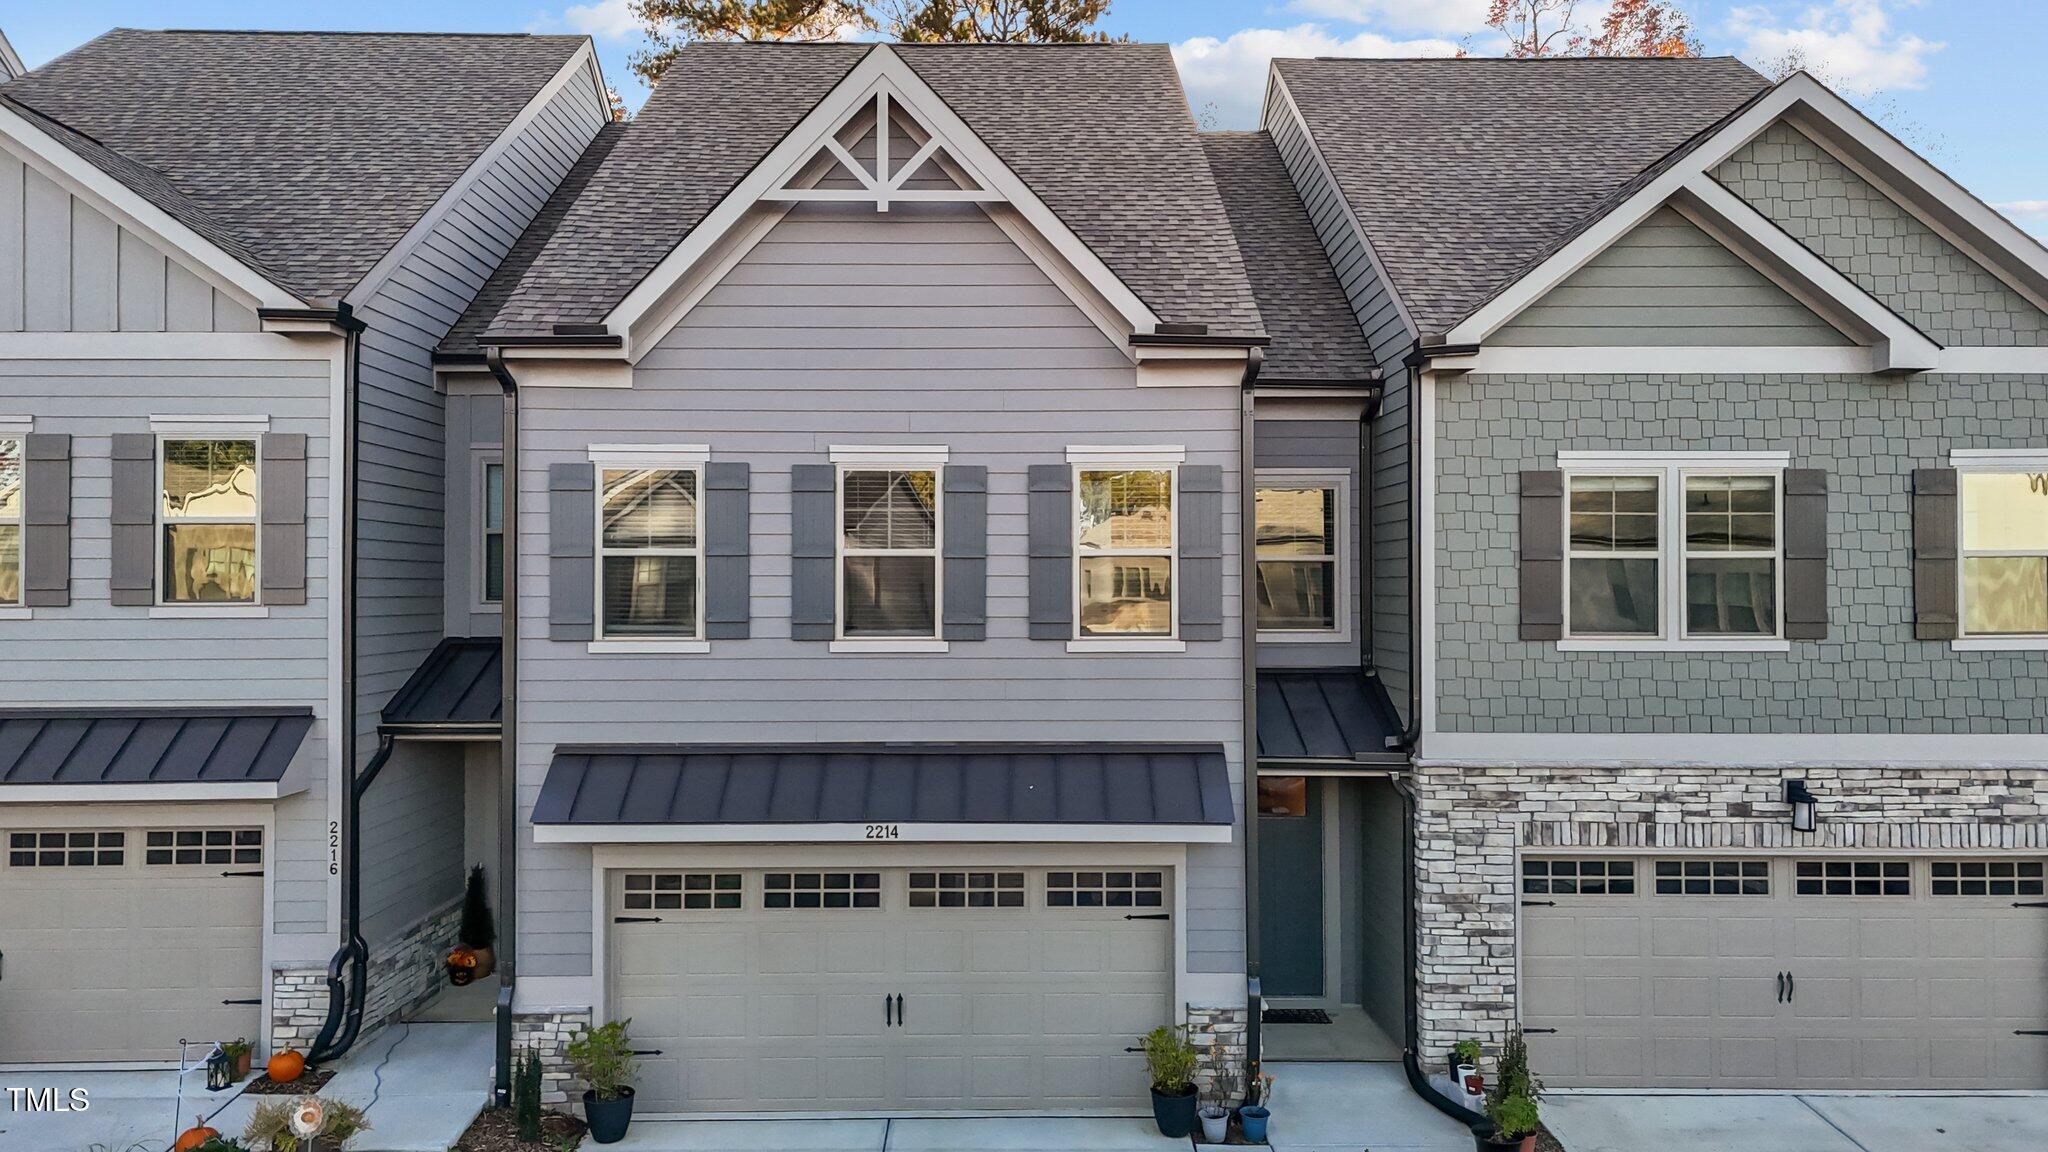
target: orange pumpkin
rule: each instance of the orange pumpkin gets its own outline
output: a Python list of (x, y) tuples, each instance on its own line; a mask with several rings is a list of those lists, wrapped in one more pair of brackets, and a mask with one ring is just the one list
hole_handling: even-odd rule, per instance
[(220, 1136), (220, 1132), (216, 1129), (199, 1124), (181, 1134), (173, 1146), (172, 1152), (190, 1152), (203, 1146), (210, 1141)]
[(266, 1071), (271, 1081), (279, 1083), (289, 1083), (297, 1080), (303, 1075), (306, 1065), (304, 1056), (295, 1050), (289, 1048), (285, 1051), (272, 1055), (266, 1066)]
[(447, 965), (452, 968), (475, 968), (478, 964), (478, 956), (475, 949), (465, 946), (459, 946), (450, 952), (447, 959)]

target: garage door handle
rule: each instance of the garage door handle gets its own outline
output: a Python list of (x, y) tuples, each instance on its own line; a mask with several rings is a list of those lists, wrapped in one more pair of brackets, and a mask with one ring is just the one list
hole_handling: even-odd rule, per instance
[(2015, 902), (2011, 905), (2016, 908), (2048, 908), (2048, 902)]
[(903, 1027), (906, 1019), (904, 1008), (904, 999), (901, 993), (895, 995), (896, 1009), (896, 1026)]
[(1781, 1004), (1785, 1002), (1786, 996), (1786, 974), (1781, 971), (1777, 976), (1777, 1001)]
[(228, 1006), (260, 1005), (262, 1002), (260, 998), (252, 999), (224, 999), (221, 1004)]
[(893, 997), (889, 994), (885, 994), (884, 998), (885, 1008), (885, 1027), (894, 1027), (894, 1012)]
[(1796, 997), (1796, 979), (1792, 973), (1786, 972), (1786, 1002), (1790, 1003), (1794, 1001)]
[(631, 1054), (635, 1056), (659, 1056), (663, 1055), (663, 1050), (657, 1049), (652, 1050), (631, 1050)]
[(1127, 921), (1142, 920), (1155, 921), (1162, 921), (1171, 919), (1170, 914), (1164, 913), (1156, 914), (1128, 914), (1123, 918)]
[(1555, 901), (1543, 901), (1525, 900), (1520, 902), (1520, 906), (1525, 907), (1556, 907)]
[(265, 875), (264, 871), (260, 870), (242, 871), (224, 871), (221, 876), (230, 878), (245, 877), (250, 877), (259, 878)]
[(1559, 1030), (1555, 1028), (1524, 1028), (1520, 1030), (1526, 1035), (1549, 1034), (1556, 1034)]
[(1138, 1047), (1134, 1046), (1122, 1049), (1126, 1053), (1141, 1053), (1145, 1051), (1144, 1047)]
[(2025, 1036), (2048, 1037), (2048, 1030), (2017, 1030), (2013, 1033), (2018, 1036)]
[(658, 917), (641, 917), (619, 916), (614, 918), (614, 924), (637, 923), (662, 923), (662, 919)]

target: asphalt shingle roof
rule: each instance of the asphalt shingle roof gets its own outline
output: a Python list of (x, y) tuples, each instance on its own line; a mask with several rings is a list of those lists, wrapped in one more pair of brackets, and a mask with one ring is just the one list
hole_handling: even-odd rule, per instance
[(1617, 192), (1770, 87), (1765, 78), (1734, 58), (1671, 59), (1607, 58), (1531, 61), (1480, 59), (1418, 60), (1319, 59), (1275, 61), (1281, 77), (1421, 336), (1442, 335), (1595, 215)]
[(0, 96), (61, 124), (115, 158), (85, 153), (91, 161), (209, 238), (227, 237), (283, 286), (313, 301), (343, 297), (463, 173), (585, 41), (575, 36), (159, 31), (117, 29), (0, 88)]
[[(1156, 45), (892, 45), (906, 62), (1114, 273), (1167, 322), (1206, 323), (1212, 333), (1262, 335), (1259, 315), (1167, 47)], [(701, 44), (688, 45), (489, 327), (497, 335), (547, 334), (554, 323), (600, 321), (863, 58), (872, 44)]]
[(1309, 216), (1270, 136), (1265, 131), (1204, 133), (1201, 140), (1240, 250), (1259, 310), (1271, 340), (1260, 377), (1266, 381), (1360, 381), (1371, 375), (1374, 359)]

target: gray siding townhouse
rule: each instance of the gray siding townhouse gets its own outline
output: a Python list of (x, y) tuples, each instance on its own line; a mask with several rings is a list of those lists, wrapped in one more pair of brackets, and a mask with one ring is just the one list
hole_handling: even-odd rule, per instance
[(1415, 1050), (1436, 1065), (1456, 1039), (1527, 1029), (1536, 1065), (1551, 1086), (1962, 1088), (2048, 1087), (2048, 903), (2043, 900), (2048, 814), (2048, 251), (1807, 75), (1772, 84), (1734, 60), (1549, 62), (1284, 60), (1272, 69), (1263, 117), (1384, 376), (1371, 423), (1364, 563), (1374, 599), (1368, 649), (1411, 733)]
[(442, 638), (443, 403), (429, 355), (609, 115), (590, 45), (584, 38), (115, 31), (0, 86), (0, 842), (0, 1064), (176, 1062), (179, 1037), (238, 1037), (308, 1047), (325, 1016), (324, 976), (342, 941), (368, 940), (351, 1006), (369, 1028), (431, 992), (473, 845), (465, 843), (467, 787), (460, 760), (431, 745), (399, 749), (355, 821), (346, 781), (376, 755), (382, 709)]

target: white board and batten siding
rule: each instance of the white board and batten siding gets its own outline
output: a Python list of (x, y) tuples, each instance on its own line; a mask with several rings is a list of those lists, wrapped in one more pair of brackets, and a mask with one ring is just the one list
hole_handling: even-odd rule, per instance
[[(1133, 363), (974, 206), (892, 205), (890, 212), (801, 204), (782, 220), (636, 368), (631, 389), (528, 389), (522, 393), (519, 802), (525, 819), (557, 744), (822, 741), (1200, 741), (1224, 745), (1233, 778), (1242, 773), (1238, 584), (1224, 580), (1224, 638), (1187, 642), (1185, 654), (1069, 654), (1063, 641), (1027, 639), (1027, 468), (1064, 462), (1072, 445), (1182, 445), (1188, 462), (1222, 467), (1224, 572), (1237, 567), (1238, 395), (1234, 388), (1138, 388)], [(548, 467), (588, 459), (591, 444), (708, 444), (712, 459), (751, 465), (751, 637), (712, 641), (708, 655), (614, 655), (548, 637)], [(946, 445), (953, 463), (988, 467), (987, 640), (953, 643), (945, 654), (831, 654), (825, 642), (791, 640), (791, 465), (827, 463), (833, 445)], [(521, 975), (592, 977), (592, 857), (587, 847), (522, 843)], [(1188, 847), (1187, 970), (1196, 973), (1242, 972), (1242, 848), (1205, 843)]]
[[(362, 496), (359, 503), (358, 760), (373, 755), (380, 710), (443, 636), (446, 597), (470, 595), (444, 575), (444, 511), (447, 499), (445, 403), (435, 383), (431, 354), (609, 116), (593, 78), (571, 77), (497, 157), (462, 188), (441, 218), (404, 254), (356, 312), (369, 326), (361, 338), (360, 412)], [(398, 758), (364, 803), (364, 914), (369, 924), (402, 927), (459, 894), (462, 881), (463, 780), (460, 768), (411, 752)]]

